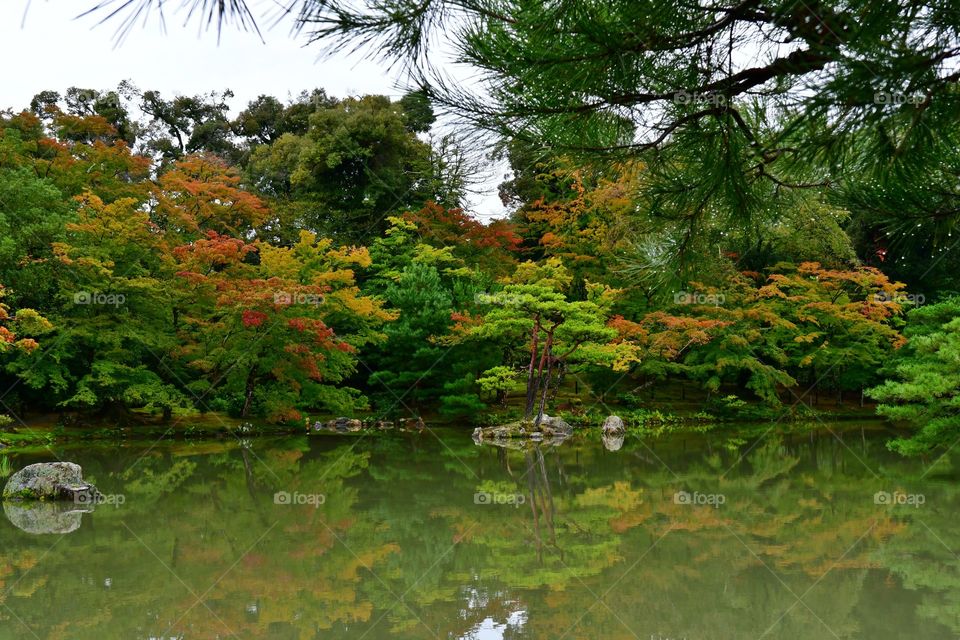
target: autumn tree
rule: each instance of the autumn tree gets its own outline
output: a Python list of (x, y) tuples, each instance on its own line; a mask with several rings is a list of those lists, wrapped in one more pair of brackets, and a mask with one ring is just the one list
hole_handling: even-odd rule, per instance
[[(0, 355), (5, 354), (13, 350), (18, 350), (29, 353), (35, 350), (39, 346), (35, 338), (48, 333), (53, 330), (53, 326), (48, 320), (32, 309), (22, 308), (11, 314), (10, 308), (6, 303), (0, 302)], [(0, 300), (6, 297), (7, 289), (0, 284)]]
[(902, 284), (891, 282), (884, 274), (873, 268), (846, 270), (828, 269), (814, 262), (800, 264), (794, 269), (789, 267), (776, 269), (768, 278), (766, 284), (758, 289), (758, 294), (768, 308), (796, 329), (791, 341), (783, 340), (785, 350), (795, 371), (808, 371), (808, 386), (815, 388), (821, 384), (837, 390), (860, 389), (874, 379), (878, 368), (889, 354), (903, 345), (905, 339), (899, 332), (904, 294)]
[(130, 112), (131, 85), (122, 82), (117, 90), (102, 91), (88, 88), (70, 87), (62, 94), (57, 91), (46, 90), (36, 94), (31, 101), (30, 108), (33, 113), (42, 119), (53, 118), (57, 112), (80, 118), (95, 116), (101, 117), (111, 125), (119, 138), (133, 148), (140, 132), (140, 125), (132, 116)]
[(129, 145), (118, 137), (116, 128), (101, 115), (74, 116), (55, 109), (49, 113), (48, 123), (29, 111), (6, 117), (0, 116), (0, 166), (30, 168), (39, 178), (47, 180), (57, 188), (68, 198), (91, 192), (107, 202), (126, 197), (138, 198), (145, 197), (151, 165), (151, 159), (133, 153)]
[(357, 349), (382, 338), (378, 327), (392, 316), (376, 301), (361, 295), (354, 282), (354, 268), (370, 261), (365, 248), (332, 248), (331, 242), (304, 231), (294, 247), (280, 248), (255, 244), (209, 231), (206, 237), (175, 249), (178, 274), (188, 288), (184, 293), (187, 305), (179, 327), (183, 344), (176, 355), (201, 376), (189, 387), (203, 407), (212, 393), (215, 407), (222, 407), (243, 416), (259, 414), (278, 422), (298, 417), (297, 409), (349, 412), (364, 405), (358, 391), (339, 384), (357, 368)]
[(641, 200), (644, 174), (643, 164), (627, 163), (612, 168), (606, 175), (599, 175), (588, 167), (575, 167), (568, 158), (537, 176), (538, 180), (552, 184), (554, 193), (540, 196), (522, 205), (514, 215), (527, 240), (526, 253), (536, 256), (561, 258), (578, 280), (602, 281), (613, 283), (619, 279), (620, 260), (624, 254), (635, 252), (633, 245), (644, 223), (636, 211)]
[(494, 220), (484, 224), (460, 208), (446, 208), (430, 200), (421, 209), (405, 212), (402, 219), (415, 225), (415, 232), (421, 242), (439, 249), (450, 247), (455, 255), (468, 265), (496, 275), (508, 275), (520, 247), (520, 240), (513, 224), (505, 220)]
[[(28, 357), (40, 346), (36, 338), (50, 333), (54, 326), (34, 309), (22, 308), (11, 314), (10, 308), (3, 300), (7, 293), (7, 289), (0, 284), (0, 371), (6, 370), (9, 362), (15, 355), (22, 354)], [(13, 422), (13, 419), (0, 410), (0, 429), (5, 427)], [(2, 406), (7, 407), (14, 402), (13, 398), (7, 398), (6, 403)], [(12, 390), (12, 386), (7, 388), (7, 395)]]
[(770, 269), (769, 275), (731, 272), (725, 284), (717, 287), (691, 282), (688, 290), (677, 293), (670, 308), (648, 312), (635, 322), (619, 317), (610, 325), (617, 329), (618, 358), (623, 368), (650, 381), (676, 376), (697, 380), (713, 394), (727, 385), (775, 407), (781, 403), (780, 391), (796, 386), (801, 379), (811, 392), (826, 387), (838, 390), (858, 389), (873, 380), (882, 361), (903, 344), (899, 323), (902, 284), (892, 282), (874, 269), (830, 270), (816, 263), (782, 264)]
[(80, 199), (76, 221), (67, 224), (65, 241), (54, 244), (54, 252), (62, 267), (59, 285), (62, 301), (55, 318), (59, 336), (39, 363), (24, 363), (19, 374), (30, 387), (47, 389), (58, 397), (60, 407), (122, 414), (129, 407), (170, 412), (191, 407), (179, 382), (164, 363), (174, 343), (171, 327), (172, 293), (161, 242), (137, 200), (127, 198), (108, 203), (89, 193)]
[(213, 155), (191, 155), (174, 162), (161, 174), (152, 190), (151, 220), (163, 233), (168, 242), (180, 244), (199, 238), (209, 230), (219, 234), (245, 237), (268, 221), (270, 213), (266, 205), (261, 199), (242, 188), (239, 171), (226, 165), (223, 161)]

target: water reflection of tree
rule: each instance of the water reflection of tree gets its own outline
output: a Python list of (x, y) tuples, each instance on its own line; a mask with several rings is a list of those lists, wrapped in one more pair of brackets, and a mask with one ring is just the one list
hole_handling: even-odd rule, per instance
[[(509, 554), (501, 546), (507, 535), (475, 540), (494, 548), (503, 583), (524, 587), (545, 586), (537, 591), (512, 590), (541, 615), (531, 615), (528, 629), (531, 638), (564, 633), (575, 620), (564, 614), (570, 609), (582, 611), (643, 552), (664, 535), (657, 545), (604, 600), (619, 616), (599, 604), (579, 625), (604, 634), (647, 637), (650, 633), (694, 637), (758, 636), (773, 624), (776, 637), (822, 637), (832, 630), (842, 637), (857, 636), (863, 621), (882, 614), (884, 610), (863, 601), (863, 586), (880, 566), (873, 553), (888, 540), (903, 533), (904, 523), (872, 502), (877, 480), (857, 463), (851, 451), (833, 438), (817, 439), (815, 446), (772, 440), (752, 450), (739, 471), (719, 480), (745, 446), (725, 456), (720, 452), (692, 457), (668, 470), (657, 463), (639, 478), (622, 468), (605, 473), (604, 463), (573, 464), (570, 491), (550, 486), (551, 473), (540, 472), (539, 465), (553, 460), (548, 453), (523, 452), (527, 494), (533, 498), (526, 517), (534, 540), (526, 552), (536, 563), (524, 563), (522, 545), (514, 544)], [(729, 500), (722, 510), (674, 504), (672, 494), (681, 488), (723, 492)], [(592, 550), (601, 549), (608, 535), (615, 535), (617, 544), (609, 555), (618, 561), (606, 565), (559, 552), (587, 539)], [(577, 571), (551, 583), (559, 575), (549, 561), (560, 560)], [(599, 504), (609, 509), (607, 518), (587, 517)], [(595, 474), (591, 479), (577, 473), (584, 465)], [(598, 482), (597, 475), (629, 479)], [(616, 617), (632, 621), (629, 632)], [(575, 456), (569, 449), (558, 460)], [(496, 454), (503, 466), (504, 451)], [(801, 593), (806, 604), (796, 604)]]
[[(290, 440), (244, 451), (233, 445), (164, 448), (153, 451), (125, 472), (142, 451), (96, 456), (83, 464), (103, 490), (128, 494), (124, 509), (101, 508), (50, 552), (37, 539), (5, 531), (0, 573), (4, 585), (17, 585), (3, 600), (42, 637), (134, 637), (181, 633), (195, 637), (226, 635), (224, 624), (241, 637), (356, 638), (464, 637), (485, 621), (524, 620), (510, 627), (510, 637), (650, 637), (758, 637), (773, 625), (769, 637), (810, 638), (914, 635), (951, 638), (957, 631), (958, 561), (920, 524), (920, 519), (947, 542), (960, 539), (952, 517), (958, 493), (947, 483), (926, 487), (928, 509), (921, 512), (881, 509), (872, 501), (879, 482), (853, 455), (875, 464), (891, 487), (916, 488), (921, 471), (869, 443), (803, 437), (731, 443), (630, 440), (616, 453), (582, 441), (518, 450), (477, 447), (465, 437), (411, 439), (402, 437), (355, 442)], [(719, 509), (676, 504), (672, 494), (681, 489), (723, 493), (728, 501)], [(323, 508), (273, 505), (272, 494), (277, 489), (327, 495)], [(474, 504), (478, 489), (524, 495), (522, 506)], [(204, 601), (214, 616), (170, 573), (166, 563)], [(0, 607), (5, 624), (18, 624)]]
[(558, 545), (556, 531), (554, 524), (554, 503), (549, 480), (547, 475), (543, 452), (539, 446), (525, 452), (525, 470), (524, 474), (527, 480), (528, 491), (526, 501), (529, 505), (532, 515), (534, 536), (538, 561), (542, 565), (543, 561), (544, 533), (540, 527), (545, 527), (547, 544), (555, 549), (561, 562), (563, 561), (563, 549)]

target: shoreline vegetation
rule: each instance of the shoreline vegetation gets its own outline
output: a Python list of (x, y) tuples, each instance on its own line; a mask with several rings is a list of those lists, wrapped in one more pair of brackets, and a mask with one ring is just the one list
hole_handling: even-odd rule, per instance
[[(36, 416), (25, 423), (8, 425), (0, 434), (0, 456), (43, 450), (52, 445), (87, 442), (234, 439), (248, 443), (251, 439), (283, 436), (368, 435), (396, 431), (421, 432), (428, 429), (459, 428), (468, 433), (476, 426), (492, 427), (509, 424), (523, 419), (522, 397), (511, 406), (467, 422), (431, 414), (409, 418), (398, 415), (391, 419), (369, 412), (348, 417), (329, 415), (308, 416), (298, 423), (275, 424), (260, 420), (252, 421), (215, 413), (186, 416), (167, 421), (156, 413), (130, 412), (122, 424), (110, 423), (96, 416), (77, 414), (51, 414)], [(645, 408), (615, 404), (591, 407), (589, 411), (562, 409), (555, 415), (573, 427), (571, 436), (599, 435), (607, 415), (617, 415), (623, 420), (626, 434), (635, 437), (658, 437), (675, 434), (714, 431), (735, 423), (734, 436), (774, 427), (779, 434), (822, 429), (824, 423), (857, 422), (881, 425), (892, 434), (903, 432), (876, 415), (874, 405), (823, 403), (819, 405), (806, 404), (782, 409), (775, 414), (757, 404), (755, 417), (745, 417), (744, 407), (738, 405), (738, 411), (727, 416), (696, 410), (698, 403), (689, 401), (689, 395), (675, 388), (661, 391), (659, 401), (648, 400)], [(557, 404), (564, 407), (575, 406), (578, 397), (560, 393)]]

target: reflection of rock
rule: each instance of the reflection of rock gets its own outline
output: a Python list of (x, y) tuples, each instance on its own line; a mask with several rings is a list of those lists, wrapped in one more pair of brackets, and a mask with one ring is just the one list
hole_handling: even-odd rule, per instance
[(624, 436), (623, 432), (617, 433), (605, 433), (602, 434), (602, 441), (605, 448), (610, 451), (617, 451), (624, 445)]
[(314, 431), (328, 430), (331, 431), (357, 431), (363, 426), (360, 420), (343, 417), (325, 422), (315, 422), (313, 426)]
[(6, 501), (3, 505), (3, 509), (6, 516), (13, 525), (30, 534), (64, 534), (72, 532), (80, 527), (83, 513), (93, 511), (92, 507), (82, 507), (70, 503), (60, 502), (42, 502), (38, 501), (24, 502), (16, 502)]
[(614, 415), (610, 415), (603, 421), (602, 429), (604, 434), (608, 434), (623, 433), (625, 429), (623, 421), (619, 416)]
[(365, 421), (344, 417), (340, 417), (326, 422), (315, 421), (312, 427), (313, 431), (355, 432), (365, 429), (387, 430), (396, 427), (405, 430), (413, 429), (421, 430), (426, 427), (421, 417), (408, 419), (402, 418), (395, 422), (384, 420), (371, 420)]
[(11, 476), (3, 490), (3, 499), (40, 500), (68, 500), (76, 502), (93, 502), (98, 494), (96, 488), (83, 480), (81, 466), (68, 462), (52, 462), (50, 463), (38, 463), (27, 466)]
[(344, 417), (340, 417), (327, 423), (328, 428), (332, 428), (341, 431), (356, 431), (362, 429), (362, 422), (357, 419), (352, 419)]
[(506, 440), (518, 438), (523, 439), (541, 440), (548, 439), (562, 439), (570, 435), (574, 429), (560, 418), (543, 415), (539, 425), (535, 425), (533, 421), (522, 421), (491, 427), (476, 428), (473, 433), (473, 437), (476, 442)]
[(411, 430), (422, 430), (426, 428), (423, 419), (419, 417), (407, 419), (403, 417), (397, 421), (397, 426), (402, 429)]

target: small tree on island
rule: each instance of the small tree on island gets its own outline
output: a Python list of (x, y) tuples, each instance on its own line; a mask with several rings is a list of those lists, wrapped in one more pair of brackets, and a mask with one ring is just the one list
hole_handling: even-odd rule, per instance
[(604, 346), (617, 336), (616, 330), (607, 326), (611, 305), (619, 292), (604, 285), (586, 283), (586, 300), (572, 301), (567, 298), (573, 278), (558, 258), (550, 258), (542, 264), (527, 262), (518, 265), (513, 275), (505, 279), (502, 291), (481, 297), (478, 302), (492, 307), (469, 332), (467, 337), (502, 344), (506, 352), (517, 355), (524, 354), (526, 374), (526, 395), (523, 419), (539, 427), (551, 391), (556, 392), (566, 370), (574, 363), (602, 363), (608, 351)]

